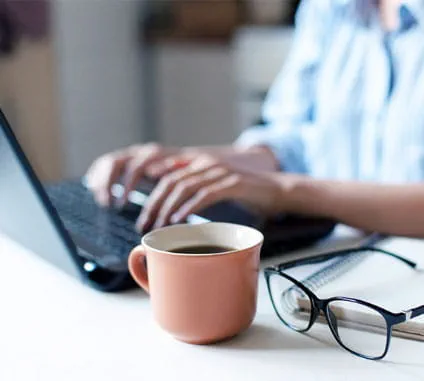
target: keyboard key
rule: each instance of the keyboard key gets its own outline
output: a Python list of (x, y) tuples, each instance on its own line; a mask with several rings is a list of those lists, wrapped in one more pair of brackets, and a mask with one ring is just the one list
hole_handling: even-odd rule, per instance
[(95, 202), (90, 192), (78, 181), (70, 181), (46, 187), (46, 190), (52, 203), (58, 212), (67, 230), (73, 234), (81, 237), (94, 244), (104, 256), (116, 256), (121, 261), (127, 261), (128, 254), (132, 248), (140, 243), (141, 237), (134, 229), (134, 224), (141, 210), (140, 206), (132, 205), (127, 206), (121, 211), (98, 207)]

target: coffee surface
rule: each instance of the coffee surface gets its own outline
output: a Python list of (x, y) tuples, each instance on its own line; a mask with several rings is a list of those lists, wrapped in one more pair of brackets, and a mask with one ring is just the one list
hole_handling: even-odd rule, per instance
[(232, 251), (236, 249), (235, 248), (223, 246), (211, 245), (192, 245), (190, 246), (178, 247), (174, 249), (169, 250), (169, 251), (174, 253), (189, 254), (214, 254)]

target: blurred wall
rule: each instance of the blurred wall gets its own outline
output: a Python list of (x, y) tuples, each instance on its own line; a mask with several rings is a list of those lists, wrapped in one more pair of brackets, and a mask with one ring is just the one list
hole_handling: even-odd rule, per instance
[(291, 34), (280, 27), (248, 27), (239, 31), (231, 43), (222, 43), (174, 40), (158, 40), (145, 49), (140, 42), (139, 33), (142, 5), (141, 0), (57, 0), (52, 2), (52, 31), (48, 38), (36, 41), (23, 40), (14, 56), (0, 58), (0, 102), (7, 112), (17, 133), (39, 174), (48, 180), (82, 175), (93, 159), (105, 152), (130, 144), (152, 139), (173, 145), (219, 144), (231, 142), (239, 132), (257, 119), (262, 102), (255, 94), (265, 92), (282, 63), (287, 53)]
[(161, 141), (166, 144), (179, 146), (190, 145), (227, 144), (233, 140), (237, 133), (236, 125), (237, 119), (235, 74), (233, 62), (233, 50), (230, 44), (198, 44), (164, 43), (157, 44), (155, 49), (157, 86), (156, 104), (158, 135)]
[(143, 89), (142, 72), (143, 54), (138, 32), (141, 7), (140, 1), (101, 0), (58, 0), (53, 3), (53, 32), (57, 62), (61, 136), (64, 160), (64, 176), (82, 175), (91, 161), (100, 154), (125, 145), (141, 141), (143, 137), (143, 128), (148, 128), (143, 122)]
[(55, 54), (50, 38), (35, 41), (24, 39), (20, 41), (11, 55), (5, 55), (0, 58), (0, 104), (8, 119), (14, 132), (23, 146), (27, 155), (40, 176), (47, 181), (61, 177), (63, 161), (61, 145), (58, 127), (57, 98), (57, 92), (55, 70)]

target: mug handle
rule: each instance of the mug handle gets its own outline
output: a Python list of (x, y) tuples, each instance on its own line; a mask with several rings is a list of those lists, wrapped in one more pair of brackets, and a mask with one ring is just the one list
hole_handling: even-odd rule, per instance
[(146, 258), (146, 254), (145, 250), (141, 244), (132, 250), (129, 256), (128, 262), (130, 274), (139, 286), (143, 288), (149, 294), (149, 289), (147, 269), (145, 263)]

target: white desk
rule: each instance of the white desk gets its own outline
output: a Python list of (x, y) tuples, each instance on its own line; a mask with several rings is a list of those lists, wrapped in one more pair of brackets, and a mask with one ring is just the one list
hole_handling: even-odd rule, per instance
[[(180, 380), (188, 381), (219, 380), (327, 380), (424, 380), (424, 343), (393, 338), (389, 354), (381, 361), (364, 360), (351, 355), (336, 344), (327, 327), (317, 324), (308, 336), (289, 331), (278, 321), (269, 302), (261, 273), (258, 312), (253, 325), (247, 332), (228, 342), (210, 346), (194, 346), (178, 342), (161, 331), (153, 321), (147, 296), (138, 290), (121, 294), (105, 294), (92, 290), (67, 276), (5, 238), (0, 237), (0, 381), (39, 381)], [(384, 245), (403, 253), (415, 252), (424, 256), (424, 242), (395, 238)], [(279, 262), (278, 257), (271, 262)]]

